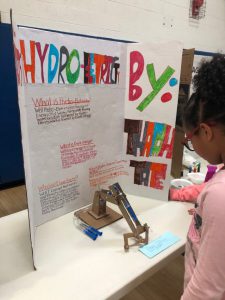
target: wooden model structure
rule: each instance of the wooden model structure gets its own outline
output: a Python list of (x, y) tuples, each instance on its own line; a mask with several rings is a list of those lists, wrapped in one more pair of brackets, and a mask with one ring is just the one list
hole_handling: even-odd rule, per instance
[[(141, 243), (146, 244), (148, 243), (148, 239), (149, 227), (147, 224), (141, 225), (126, 196), (119, 184), (117, 183), (110, 186), (108, 191), (103, 189), (95, 192), (92, 208), (87, 212), (96, 220), (100, 220), (103, 218), (107, 218), (110, 212), (115, 213), (111, 208), (109, 212), (106, 202), (112, 203), (118, 206), (123, 216), (126, 220), (128, 224), (132, 231), (131, 233), (124, 233), (124, 249), (127, 250), (129, 249), (128, 239), (132, 237), (135, 238), (137, 243)], [(145, 236), (144, 238), (140, 235), (145, 232)]]

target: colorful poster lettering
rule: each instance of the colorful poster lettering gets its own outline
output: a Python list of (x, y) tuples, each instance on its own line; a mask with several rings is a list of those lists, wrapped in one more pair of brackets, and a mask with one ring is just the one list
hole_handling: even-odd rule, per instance
[[(22, 28), (19, 32), (23, 31), (18, 41), (16, 49), (16, 56), (22, 58), (22, 72), (17, 72), (18, 79), (21, 83), (21, 74), (24, 74), (24, 82), (33, 84), (42, 83), (74, 84), (78, 83), (89, 84), (119, 84), (120, 73), (121, 71), (120, 52), (122, 47), (121, 43), (106, 42), (101, 40), (95, 41), (95, 47), (91, 47), (94, 39), (71, 35), (43, 32), (36, 30), (29, 30), (33, 34), (29, 36), (28, 30)], [(105, 47), (107, 43), (110, 47)], [(115, 52), (115, 45), (117, 49)]]
[(129, 192), (135, 194), (162, 200), (168, 200), (168, 192), (170, 180), (170, 172), (175, 130), (175, 123), (179, 85), (182, 48), (180, 44), (175, 42), (161, 44), (133, 44), (128, 46), (127, 71), (129, 75), (129, 79), (127, 83), (127, 88), (125, 110), (124, 139), (124, 150), (129, 161), (129, 176), (124, 178), (126, 187)]
[(144, 186), (153, 188), (154, 189), (158, 189), (162, 190), (164, 186), (163, 185), (163, 181), (165, 180), (166, 176), (167, 165), (165, 164), (151, 162), (145, 161), (139, 161), (131, 160), (130, 163), (130, 167), (134, 167), (134, 184), (140, 185), (144, 185)]
[(160, 157), (164, 156), (170, 159), (172, 158), (172, 154), (174, 139), (174, 128), (170, 125), (165, 124), (161, 123), (153, 122), (138, 120), (133, 120), (125, 119), (125, 125), (124, 130), (127, 134), (127, 145), (126, 154), (137, 156), (145, 156), (143, 157), (155, 156)]
[[(92, 201), (91, 195), (96, 189), (119, 180), (126, 192), (166, 200), (167, 196), (174, 137), (174, 133), (182, 48), (179, 43), (152, 44), (131, 44), (95, 39), (67, 34), (30, 29), (21, 27), (14, 43), (16, 60), (18, 83), (23, 85), (24, 95), (20, 97), (20, 104), (24, 142), (26, 176), (29, 183), (29, 200), (33, 205), (34, 225), (36, 226), (74, 209), (79, 208)], [(71, 183), (62, 183), (66, 180), (72, 180)]]
[(14, 44), (15, 50), (18, 83), (24, 91), (19, 100), (20, 107), (23, 139), (24, 159), (25, 164), (29, 206), (31, 211), (30, 220), (34, 227), (81, 207), (91, 202), (96, 189), (115, 182), (119, 178), (127, 175), (122, 159), (123, 143), (125, 83), (126, 62), (124, 58), (126, 51), (125, 44), (109, 41), (25, 28), (19, 28)]

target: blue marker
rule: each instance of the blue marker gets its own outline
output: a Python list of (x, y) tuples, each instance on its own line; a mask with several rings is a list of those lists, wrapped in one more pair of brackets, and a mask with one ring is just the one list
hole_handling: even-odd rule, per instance
[(86, 224), (87, 223), (80, 222), (80, 225), (89, 230), (89, 231), (95, 233), (93, 234), (97, 234), (97, 236), (102, 236), (103, 233), (97, 229), (93, 227)]
[(97, 239), (98, 235), (95, 233), (91, 231), (87, 228), (85, 228), (81, 225), (80, 224), (79, 229), (93, 240), (95, 241)]

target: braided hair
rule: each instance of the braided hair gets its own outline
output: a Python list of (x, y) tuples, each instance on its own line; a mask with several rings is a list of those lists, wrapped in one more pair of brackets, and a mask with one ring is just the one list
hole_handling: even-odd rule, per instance
[(194, 92), (184, 107), (182, 116), (183, 120), (183, 124), (185, 128), (192, 129), (198, 126), (202, 122), (214, 122), (223, 125), (225, 128), (225, 55), (221, 54), (216, 54), (211, 61), (204, 61), (201, 65), (197, 73), (194, 77), (193, 82)]

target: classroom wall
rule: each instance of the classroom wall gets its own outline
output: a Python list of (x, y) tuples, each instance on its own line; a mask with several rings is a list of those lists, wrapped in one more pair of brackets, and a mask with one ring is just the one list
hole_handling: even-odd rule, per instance
[(46, 28), (58, 30), (112, 38), (143, 42), (152, 41), (179, 40), (183, 42), (185, 48), (195, 48), (199, 50), (216, 52), (217, 51), (225, 51), (225, 0), (207, 0), (206, 16), (198, 22), (190, 22), (189, 17), (189, 4), (190, 0), (0, 0), (1, 21), (6, 23), (10, 23), (10, 16), (9, 11), (12, 7), (14, 18), (18, 24), (42, 28)]

